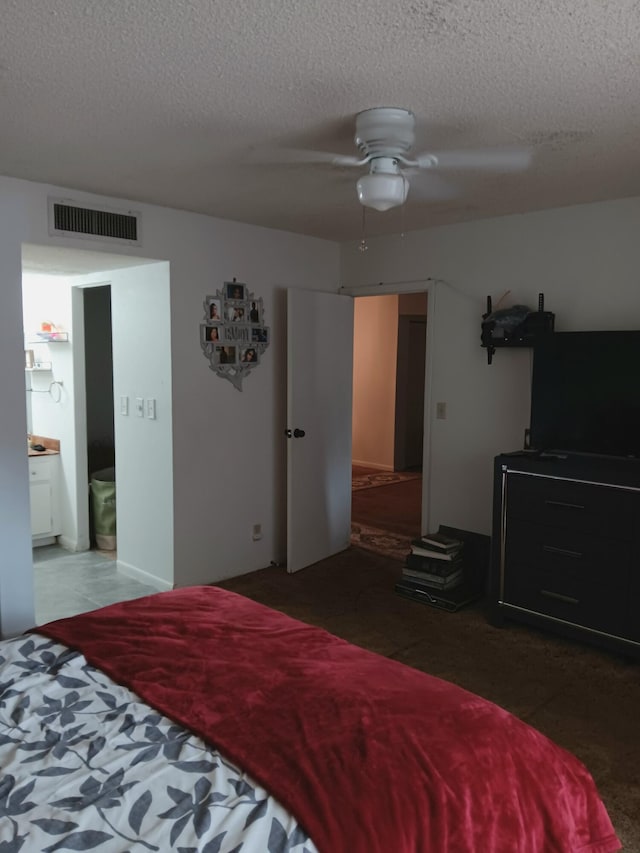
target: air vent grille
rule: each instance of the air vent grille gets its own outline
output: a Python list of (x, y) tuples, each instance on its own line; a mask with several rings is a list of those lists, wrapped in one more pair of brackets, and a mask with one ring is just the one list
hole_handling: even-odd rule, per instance
[(69, 200), (48, 198), (49, 216), (49, 233), (53, 236), (68, 236), (72, 234), (87, 239), (133, 245), (140, 245), (140, 213), (132, 210), (119, 211), (107, 208), (85, 207), (73, 204)]
[(64, 231), (126, 240), (137, 241), (137, 217), (113, 212), (84, 208), (58, 203), (54, 203), (54, 228), (58, 231)]

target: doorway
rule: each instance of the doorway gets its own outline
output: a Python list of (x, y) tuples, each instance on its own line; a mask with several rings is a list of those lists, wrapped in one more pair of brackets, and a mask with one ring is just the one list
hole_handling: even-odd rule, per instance
[(423, 456), (426, 360), (427, 292), (355, 297), (354, 342), (352, 535), (352, 543), (397, 559), (404, 559), (411, 540), (422, 533)]
[[(118, 550), (106, 555), (109, 562), (100, 569), (104, 586), (109, 572), (161, 590), (173, 586), (172, 438), (171, 405), (170, 292), (169, 263), (81, 250), (27, 244), (23, 245), (23, 307), (25, 331), (40, 328), (41, 321), (51, 321), (65, 331), (65, 342), (46, 346), (49, 373), (31, 374), (28, 382), (42, 384), (42, 393), (27, 393), (28, 430), (55, 438), (59, 445), (59, 523), (54, 536), (55, 546), (63, 552), (46, 561), (48, 568), (61, 569), (60, 559), (89, 550), (89, 475), (105, 467), (115, 467), (116, 446), (120, 469), (118, 487)], [(138, 397), (153, 402), (153, 416), (135, 405)], [(154, 347), (140, 346), (143, 340), (156, 340)], [(55, 394), (48, 393), (52, 378), (56, 380)], [(114, 387), (120, 404), (114, 413)], [(80, 553), (73, 566), (83, 563)], [(64, 572), (56, 579), (61, 586)], [(65, 591), (73, 598), (72, 586)]]
[[(111, 306), (111, 284), (104, 284), (80, 288), (83, 300), (86, 419), (88, 484), (94, 479), (101, 481), (115, 479), (115, 445), (114, 422), (112, 317)], [(91, 548), (97, 548), (96, 535), (95, 503), (92, 491), (89, 487), (89, 536)], [(100, 528), (101, 546), (107, 541), (115, 540), (115, 531)], [(109, 556), (116, 558), (115, 548), (109, 548)]]

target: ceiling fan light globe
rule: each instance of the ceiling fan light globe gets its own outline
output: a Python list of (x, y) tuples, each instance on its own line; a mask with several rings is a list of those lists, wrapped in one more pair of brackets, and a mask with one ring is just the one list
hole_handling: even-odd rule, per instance
[(370, 207), (382, 212), (403, 204), (406, 200), (409, 187), (409, 183), (403, 175), (398, 174), (392, 175), (379, 173), (363, 175), (357, 182), (356, 187), (359, 201), (363, 206)]

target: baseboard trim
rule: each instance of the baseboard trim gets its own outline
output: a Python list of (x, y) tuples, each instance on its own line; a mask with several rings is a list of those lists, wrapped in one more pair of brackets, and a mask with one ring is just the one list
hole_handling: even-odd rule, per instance
[(118, 570), (127, 576), (140, 582), (156, 588), (160, 591), (166, 591), (174, 589), (173, 584), (136, 567), (130, 564), (124, 562), (118, 559), (117, 562)]
[(88, 541), (84, 544), (63, 535), (58, 535), (57, 540), (58, 544), (67, 551), (75, 553), (82, 552), (90, 550), (90, 544)]
[(371, 468), (387, 472), (393, 472), (394, 470), (393, 466), (388, 465), (384, 465), (377, 463), (366, 461), (357, 460), (353, 459), (351, 464), (354, 465)]
[(36, 548), (53, 544), (56, 544), (56, 537), (52, 536), (42, 536), (39, 538), (32, 538), (32, 548)]

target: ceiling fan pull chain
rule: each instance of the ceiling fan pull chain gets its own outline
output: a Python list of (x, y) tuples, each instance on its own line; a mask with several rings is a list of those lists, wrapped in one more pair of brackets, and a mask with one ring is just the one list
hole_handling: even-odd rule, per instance
[(368, 246), (366, 240), (366, 208), (362, 205), (362, 236), (358, 246), (358, 250), (362, 253), (367, 252)]

